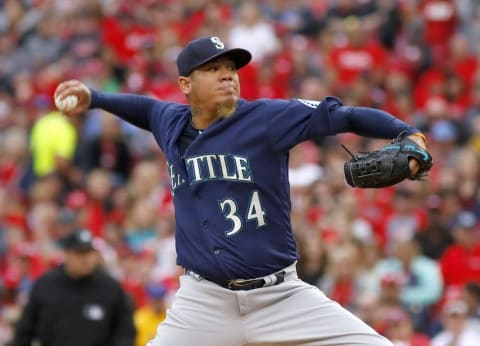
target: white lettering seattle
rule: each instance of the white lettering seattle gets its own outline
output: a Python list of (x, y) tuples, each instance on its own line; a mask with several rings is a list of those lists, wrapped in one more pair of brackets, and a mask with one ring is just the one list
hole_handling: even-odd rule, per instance
[(192, 178), (192, 183), (196, 183), (214, 179), (245, 182), (253, 182), (250, 166), (248, 158), (240, 156), (225, 154), (210, 154), (206, 155), (200, 155), (186, 158), (185, 161), (186, 167), (190, 177)]

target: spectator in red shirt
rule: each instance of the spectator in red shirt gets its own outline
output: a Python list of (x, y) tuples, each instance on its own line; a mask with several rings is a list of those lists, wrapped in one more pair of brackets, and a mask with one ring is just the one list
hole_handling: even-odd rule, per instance
[(336, 249), (329, 254), (327, 270), (322, 279), (319, 286), (331, 299), (335, 299), (338, 303), (348, 309), (353, 308), (355, 301), (355, 297), (362, 293), (360, 278), (356, 276), (359, 260), (358, 253), (354, 247), (349, 245), (341, 245), (336, 247)]
[(422, 0), (420, 7), (421, 14), (424, 20), (424, 28), (423, 35), (425, 42), (434, 48), (433, 55), (440, 59), (445, 57), (446, 44), (448, 40), (454, 33), (457, 27), (457, 12), (454, 0)]
[(343, 25), (348, 40), (345, 45), (339, 46), (333, 49), (330, 54), (328, 64), (330, 69), (336, 71), (338, 82), (338, 87), (350, 85), (364, 75), (368, 75), (368, 79), (378, 85), (380, 79), (385, 75), (383, 70), (386, 59), (386, 51), (377, 40), (372, 40), (368, 35), (366, 31), (365, 22), (359, 18), (349, 17), (344, 20)]
[(465, 35), (458, 33), (451, 37), (449, 44), (449, 56), (445, 63), (449, 68), (463, 80), (467, 87), (470, 87), (474, 81), (475, 73), (478, 69), (479, 65), (477, 58), (470, 49), (469, 43)]
[(113, 183), (112, 179), (113, 175), (105, 169), (98, 168), (91, 171), (86, 178), (86, 191), (88, 198), (86, 209), (86, 215), (85, 226), (92, 230), (92, 233), (97, 237), (103, 237), (104, 229), (109, 220), (109, 216), (112, 211), (112, 197)]
[(28, 170), (27, 159), (29, 154), (28, 149), (28, 133), (22, 127), (12, 127), (3, 135), (2, 146), (0, 156), (0, 187), (6, 191), (12, 197), (22, 198), (24, 193), (21, 189), (21, 182)]
[(103, 238), (106, 227), (111, 220), (115, 215), (114, 205), (112, 200), (113, 196), (113, 175), (108, 170), (101, 168), (95, 168), (86, 175), (85, 182), (85, 189), (77, 189), (70, 192), (65, 199), (65, 204), (68, 210), (74, 211), (75, 217), (74, 222), (80, 227), (89, 228), (95, 237)]
[(102, 18), (101, 25), (99, 29), (102, 36), (103, 45), (103, 49), (116, 65), (127, 66), (136, 55), (147, 46), (151, 45), (153, 41), (153, 29), (147, 25), (143, 25), (136, 17), (135, 6), (125, 3), (119, 5), (113, 16)]
[(480, 282), (480, 244), (478, 240), (477, 229), (478, 224), (476, 215), (469, 211), (462, 211), (457, 215), (452, 229), (452, 233), (455, 242), (446, 249), (440, 260), (441, 269), (446, 289), (457, 287), (461, 287), (468, 282)]

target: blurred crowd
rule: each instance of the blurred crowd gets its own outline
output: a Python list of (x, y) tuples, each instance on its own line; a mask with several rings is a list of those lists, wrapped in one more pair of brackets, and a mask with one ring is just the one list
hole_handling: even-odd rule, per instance
[[(101, 263), (131, 295), (137, 311), (148, 304), (152, 293), (174, 295), (182, 269), (175, 265), (174, 220), (166, 161), (151, 135), (96, 109), (74, 119), (67, 119), (54, 109), (52, 94), (59, 82), (75, 77), (93, 88), (110, 91), (132, 92), (184, 103), (184, 96), (177, 87), (176, 55), (187, 41), (203, 35), (216, 35), (233, 45), (251, 50), (253, 62), (240, 71), (243, 98), (298, 98), (317, 101), (330, 94), (338, 97), (347, 105), (381, 108), (420, 128), (426, 134), (435, 165), (425, 182), (405, 181), (391, 188), (361, 190), (348, 187), (343, 178), (343, 162), (349, 157), (340, 144), (354, 152), (377, 149), (387, 142), (345, 134), (301, 144), (290, 152), (290, 171), (293, 225), (301, 256), (298, 264), (299, 276), (320, 289), (400, 346), (477, 345), (480, 335), (480, 2), (473, 0), (264, 0), (250, 1), (206, 0), (0, 0), (0, 344), (7, 344), (34, 280), (63, 260), (57, 241), (73, 229), (86, 228), (93, 232)], [(151, 284), (160, 284), (164, 289), (153, 290)]]

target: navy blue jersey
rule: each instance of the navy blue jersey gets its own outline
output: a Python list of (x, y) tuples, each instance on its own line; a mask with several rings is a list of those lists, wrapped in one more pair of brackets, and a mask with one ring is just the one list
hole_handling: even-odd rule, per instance
[(253, 278), (269, 274), (287, 266), (297, 259), (296, 246), (290, 221), (290, 203), (288, 171), (288, 153), (291, 148), (302, 141), (349, 131), (361, 135), (380, 138), (394, 138), (403, 130), (413, 133), (419, 131), (382, 111), (368, 108), (346, 107), (336, 98), (330, 97), (320, 102), (294, 99), (290, 100), (263, 99), (251, 102), (240, 100), (236, 112), (228, 118), (219, 119), (194, 139), (182, 154), (179, 148), (179, 138), (192, 117), (188, 105), (160, 101), (137, 95), (103, 93), (92, 91), (92, 107), (100, 107), (119, 116), (135, 125), (151, 131), (166, 156), (176, 215), (176, 244), (178, 265), (194, 271), (209, 279), (221, 281), (236, 278)]

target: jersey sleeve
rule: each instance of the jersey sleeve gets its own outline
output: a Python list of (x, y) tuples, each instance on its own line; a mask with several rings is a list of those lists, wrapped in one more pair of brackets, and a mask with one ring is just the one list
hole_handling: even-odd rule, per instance
[[(92, 98), (90, 108), (101, 108), (119, 117), (133, 125), (148, 131), (152, 131), (152, 123), (161, 123), (158, 118), (162, 116), (173, 103), (161, 101), (147, 96), (125, 93), (113, 93), (91, 90), (91, 94)], [(155, 122), (151, 121), (156, 118)]]
[(273, 114), (269, 119), (267, 130), (273, 149), (277, 151), (286, 151), (302, 141), (319, 139), (323, 137), (345, 132), (351, 132), (362, 136), (375, 138), (392, 139), (397, 137), (403, 130), (410, 134), (420, 131), (416, 128), (405, 123), (387, 112), (378, 109), (363, 107), (352, 107), (344, 106), (338, 98), (332, 97), (327, 97), (321, 101), (294, 99), (290, 101), (274, 101)]
[[(312, 137), (318, 136), (333, 135), (345, 132), (351, 132), (361, 136), (385, 139), (392, 139), (398, 136), (402, 132), (409, 134), (420, 132), (417, 128), (402, 121), (389, 113), (379, 109), (364, 107), (356, 107), (344, 106), (339, 99), (332, 97), (327, 97), (322, 101), (314, 115), (312, 122)], [(323, 122), (329, 123), (326, 130), (322, 125)]]

